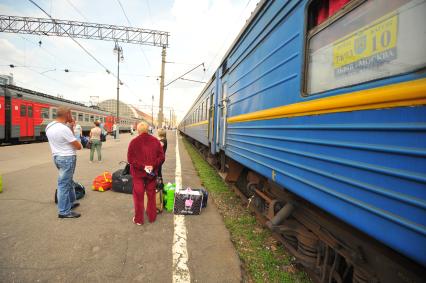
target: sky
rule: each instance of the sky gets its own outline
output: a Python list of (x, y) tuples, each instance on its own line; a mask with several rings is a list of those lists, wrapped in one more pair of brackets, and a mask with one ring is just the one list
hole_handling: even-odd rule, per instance
[[(165, 79), (166, 84), (199, 64), (204, 63), (206, 71), (199, 67), (184, 78), (205, 82), (209, 80), (219, 65), (222, 58), (254, 10), (258, 0), (33, 0), (55, 19), (81, 21), (96, 23), (130, 26), (170, 32), (169, 45), (166, 58)], [(0, 33), (0, 74), (13, 74), (15, 84), (22, 87), (80, 102), (87, 103), (116, 98), (117, 79), (92, 59), (70, 38), (19, 34)], [(154, 96), (154, 117), (158, 113), (161, 61), (161, 48), (157, 47), (120, 43), (123, 49), (124, 60), (120, 65), (120, 79), (124, 84), (120, 89), (120, 100), (133, 105), (151, 115), (152, 96)], [(206, 84), (179, 80), (165, 88), (164, 101), (164, 111), (166, 118), (172, 107), (180, 121)], [(114, 42), (82, 39), (76, 39), (112, 72), (117, 73), (117, 55), (113, 54)], [(28, 0), (0, 0), (0, 15), (37, 17), (46, 18), (46, 15)], [(125, 15), (120, 7), (119, 2), (123, 5)], [(10, 63), (16, 68), (9, 68)]]

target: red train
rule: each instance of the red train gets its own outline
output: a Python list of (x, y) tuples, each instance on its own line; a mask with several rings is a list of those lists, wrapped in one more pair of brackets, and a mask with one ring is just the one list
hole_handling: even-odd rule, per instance
[[(73, 117), (82, 127), (84, 135), (87, 134), (93, 126), (94, 121), (98, 120), (104, 124), (104, 128), (110, 133), (112, 132), (112, 126), (116, 121), (116, 117), (112, 113), (83, 105), (83, 104), (64, 99), (12, 85), (0, 85), (0, 143), (41, 140), (45, 140), (45, 126), (55, 118), (58, 106), (67, 106), (71, 108)], [(130, 127), (142, 119), (125, 117), (120, 117), (120, 121), (119, 125), (120, 131), (130, 131)]]

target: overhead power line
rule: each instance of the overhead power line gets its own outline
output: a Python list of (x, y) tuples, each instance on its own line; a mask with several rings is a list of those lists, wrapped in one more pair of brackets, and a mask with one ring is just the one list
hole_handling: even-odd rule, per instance
[[(219, 54), (223, 53), (222, 49), (223, 49), (228, 40), (231, 35), (232, 34), (228, 31), (227, 35), (225, 37), (221, 46), (218, 50), (213, 58), (209, 63), (206, 68), (208, 70), (210, 70), (211, 66), (214, 62)], [(252, 0), (248, 0), (248, 1), (238, 17), (235, 18), (233, 22), (233, 25), (240, 19)]]
[[(114, 74), (108, 70), (108, 68), (93, 55), (83, 46), (74, 38), (70, 35), (66, 29), (61, 25), (58, 25), (71, 39), (72, 40), (82, 49), (83, 49), (85, 53), (89, 55), (92, 59), (105, 69), (107, 73), (111, 73), (114, 77), (116, 75)], [(37, 7), (53, 21), (53, 23), (57, 23), (55, 19), (53, 19), (49, 13), (48, 13), (36, 3), (32, 0), (27, 0), (29, 1)]]
[(131, 26), (131, 23), (126, 13), (122, 4), (120, 0), (117, 0), (118, 3), (127, 21), (130, 26)]
[[(126, 19), (128, 24), (130, 25), (128, 26), (132, 26), (132, 24), (129, 18), (126, 13), (124, 8), (120, 0), (117, 0), (118, 3)], [(142, 55), (143, 53), (144, 58), (150, 67), (151, 67), (150, 63), (145, 53), (142, 48), (143, 47), (139, 47), (141, 48)]]
[(89, 20), (83, 15), (83, 13), (70, 1), (72, 0), (66, 0), (69, 5), (84, 19), (87, 21)]

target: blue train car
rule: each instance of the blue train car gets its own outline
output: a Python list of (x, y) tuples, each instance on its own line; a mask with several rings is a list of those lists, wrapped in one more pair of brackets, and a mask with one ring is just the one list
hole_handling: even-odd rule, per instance
[(197, 98), (186, 115), (179, 127), (186, 135), (206, 146), (212, 145), (212, 153), (215, 152), (214, 144), (215, 134), (214, 127), (208, 125), (214, 125), (213, 121), (217, 107), (216, 85), (215, 77), (213, 77), (207, 84), (201, 93)]
[[(426, 97), (426, 0), (316, 1), (290, 1), (261, 1), (250, 19), (227, 53), (213, 79), (216, 83), (216, 104), (208, 126), (215, 130), (209, 144), (212, 154), (222, 154), (304, 200), (395, 251), (418, 264), (423, 271), (426, 263)], [(375, 269), (368, 277), (375, 276), (382, 282), (398, 282), (401, 278), (391, 278)], [(205, 139), (189, 131), (188, 125), (182, 132), (206, 145)], [(354, 283), (362, 276), (353, 271)]]

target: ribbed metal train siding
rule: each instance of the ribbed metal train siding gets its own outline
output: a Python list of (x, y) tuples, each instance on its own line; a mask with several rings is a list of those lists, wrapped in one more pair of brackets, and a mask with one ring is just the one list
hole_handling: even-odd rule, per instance
[(183, 132), (190, 137), (207, 146), (209, 145), (209, 142), (207, 136), (208, 125), (206, 124), (201, 125), (188, 127), (187, 126)]
[(397, 250), (426, 266), (426, 107), (415, 107), (351, 112), (316, 116), (292, 118), (234, 124), (228, 126), (227, 146), (227, 155), (267, 177), (272, 178), (272, 170), (275, 170), (277, 183)]
[[(271, 179), (273, 169), (276, 174), (276, 182), (295, 193), (398, 251), (426, 265), (426, 107), (409, 107), (391, 109), (362, 111), (231, 124), (227, 127), (226, 154), (239, 162)], [(300, 1), (270, 1), (237, 42), (227, 58), (229, 69), (226, 75), (228, 86), (228, 117), (303, 101), (301, 90), (303, 60), (305, 4), (300, 5)], [(316, 99), (315, 95), (307, 100)]]
[(228, 109), (228, 117), (234, 116), (272, 107), (294, 103), (302, 100), (300, 93), (300, 72), (302, 61), (301, 46), (303, 46), (302, 25), (304, 16), (302, 8), (296, 9), (297, 1), (290, 1), (286, 3), (279, 1), (272, 1), (270, 5), (246, 35), (241, 39), (241, 43), (230, 55), (228, 62), (229, 67), (228, 76), (228, 96), (229, 100)]

